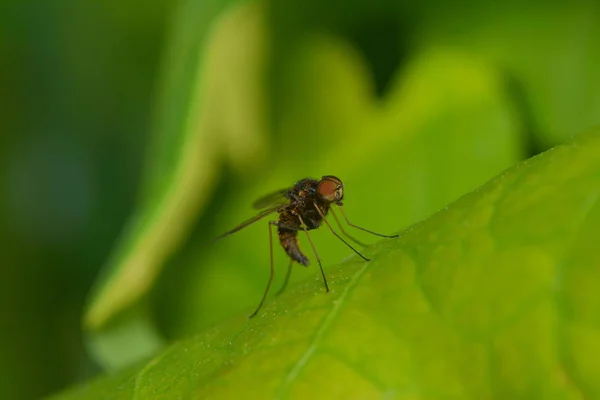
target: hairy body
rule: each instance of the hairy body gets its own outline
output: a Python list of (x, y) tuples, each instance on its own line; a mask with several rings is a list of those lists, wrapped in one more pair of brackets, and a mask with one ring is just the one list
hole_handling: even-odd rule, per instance
[(302, 252), (299, 247), (298, 238), (298, 231), (302, 230), (302, 225), (305, 225), (306, 230), (316, 229), (321, 225), (323, 218), (315, 206), (316, 203), (324, 216), (329, 212), (330, 205), (320, 200), (317, 195), (317, 187), (320, 182), (314, 179), (307, 178), (299, 181), (293, 186), (285, 196), (290, 201), (289, 205), (279, 211), (279, 216), (277, 224), (278, 228), (278, 235), (281, 245), (290, 258), (299, 263), (305, 266), (309, 266), (309, 260)]

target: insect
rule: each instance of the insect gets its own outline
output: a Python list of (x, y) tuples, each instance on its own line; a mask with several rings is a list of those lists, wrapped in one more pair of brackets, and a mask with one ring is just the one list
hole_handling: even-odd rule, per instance
[(319, 255), (310, 236), (309, 231), (318, 228), (324, 222), (333, 234), (365, 261), (370, 261), (336, 232), (325, 216), (332, 214), (343, 235), (361, 246), (365, 246), (346, 232), (331, 206), (336, 205), (342, 214), (346, 223), (350, 226), (377, 236), (388, 238), (395, 238), (399, 235), (383, 235), (358, 226), (350, 222), (343, 209), (344, 186), (341, 180), (333, 175), (323, 176), (320, 180), (308, 178), (298, 181), (293, 187), (277, 191), (259, 199), (253, 204), (253, 208), (262, 210), (258, 214), (214, 239), (216, 241), (234, 233), (276, 212), (278, 213), (278, 220), (269, 220), (270, 266), (270, 276), (262, 298), (257, 308), (249, 317), (254, 317), (260, 310), (269, 292), (274, 276), (273, 247), (273, 227), (277, 228), (279, 242), (289, 257), (290, 261), (284, 283), (278, 294), (282, 292), (287, 285), (294, 262), (305, 266), (309, 266), (309, 260), (300, 249), (298, 239), (298, 232), (304, 232), (319, 265), (326, 291), (329, 292), (329, 288)]

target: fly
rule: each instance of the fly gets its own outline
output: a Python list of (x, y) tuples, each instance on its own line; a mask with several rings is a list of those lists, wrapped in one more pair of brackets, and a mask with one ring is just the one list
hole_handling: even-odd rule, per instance
[(318, 228), (324, 222), (333, 234), (365, 261), (370, 261), (336, 232), (326, 217), (330, 212), (334, 218), (342, 233), (352, 241), (362, 246), (365, 246), (346, 232), (331, 206), (336, 205), (348, 225), (352, 227), (380, 237), (389, 238), (395, 238), (399, 235), (383, 235), (358, 226), (350, 222), (343, 209), (343, 190), (344, 186), (341, 180), (333, 175), (324, 176), (319, 180), (308, 178), (298, 181), (293, 187), (275, 192), (259, 199), (253, 204), (253, 208), (262, 210), (255, 216), (216, 238), (218, 240), (234, 233), (276, 212), (278, 213), (278, 219), (269, 221), (270, 265), (270, 276), (262, 298), (257, 308), (249, 317), (254, 317), (260, 310), (269, 292), (274, 276), (273, 247), (273, 227), (277, 228), (279, 242), (289, 257), (290, 261), (284, 283), (278, 294), (282, 292), (287, 285), (291, 272), (292, 264), (295, 262), (304, 266), (309, 266), (309, 261), (299, 247), (298, 232), (304, 232), (319, 265), (326, 291), (329, 292), (329, 288), (319, 255), (310, 236), (309, 231)]

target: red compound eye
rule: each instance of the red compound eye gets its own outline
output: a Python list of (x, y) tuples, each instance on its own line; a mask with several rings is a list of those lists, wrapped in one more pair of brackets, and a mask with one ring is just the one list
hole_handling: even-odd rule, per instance
[(325, 176), (319, 183), (317, 188), (317, 192), (319, 196), (323, 201), (330, 202), (338, 202), (342, 200), (343, 194), (343, 186), (341, 180), (333, 176)]

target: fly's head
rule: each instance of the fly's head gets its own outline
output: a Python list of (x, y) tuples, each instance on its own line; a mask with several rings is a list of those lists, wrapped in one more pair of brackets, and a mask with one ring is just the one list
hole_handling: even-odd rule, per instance
[(338, 178), (334, 176), (323, 176), (321, 180), (318, 182), (317, 189), (317, 194), (320, 200), (328, 204), (334, 203), (337, 205), (342, 206), (343, 192), (343, 185), (342, 181)]

